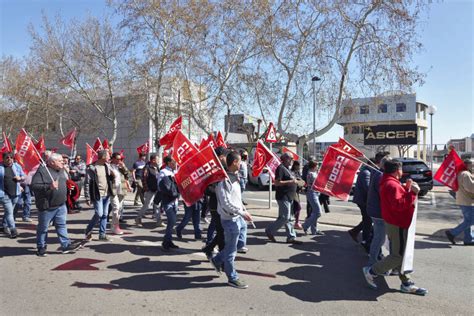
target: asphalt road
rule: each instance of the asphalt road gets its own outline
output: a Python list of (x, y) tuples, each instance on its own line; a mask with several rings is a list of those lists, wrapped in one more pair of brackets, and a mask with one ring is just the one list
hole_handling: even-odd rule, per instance
[[(326, 225), (320, 227), (326, 235), (317, 237), (301, 236), (304, 245), (290, 246), (284, 243), (269, 243), (263, 230), (272, 219), (256, 218), (257, 229), (250, 228), (248, 234), (249, 253), (237, 257), (237, 268), (241, 277), (250, 285), (247, 290), (239, 290), (226, 286), (226, 277), (217, 275), (199, 249), (204, 243), (192, 239), (191, 224), (184, 233), (184, 239), (176, 243), (182, 248), (169, 254), (160, 249), (164, 228), (156, 228), (151, 219), (145, 220), (145, 229), (126, 225), (127, 234), (120, 237), (114, 236), (111, 242), (98, 241), (97, 237), (76, 253), (63, 255), (56, 251), (58, 242), (52, 227), (49, 237), (48, 257), (41, 258), (34, 255), (35, 241), (34, 225), (19, 223), (20, 238), (13, 240), (0, 237), (0, 269), (1, 273), (0, 302), (0, 315), (86, 315), (201, 314), (205, 315), (240, 314), (263, 315), (368, 314), (437, 315), (471, 315), (473, 310), (474, 278), (473, 270), (474, 247), (452, 246), (443, 240), (417, 236), (413, 280), (430, 291), (426, 297), (398, 293), (399, 281), (397, 277), (378, 278), (379, 290), (367, 288), (361, 270), (368, 258), (360, 247), (349, 238), (344, 228)], [(92, 212), (84, 211), (68, 217), (68, 226), (71, 237), (80, 238)], [(126, 220), (132, 224), (134, 213), (132, 207), (127, 207)], [(282, 229), (278, 240), (284, 240), (284, 233)], [(87, 268), (94, 270), (76, 270)]]

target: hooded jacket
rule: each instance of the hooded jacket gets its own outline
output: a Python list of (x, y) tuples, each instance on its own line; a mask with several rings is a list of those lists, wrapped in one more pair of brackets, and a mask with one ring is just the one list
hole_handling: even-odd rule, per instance
[(398, 179), (389, 174), (383, 174), (380, 184), (380, 202), (382, 217), (384, 221), (390, 224), (406, 229), (410, 226), (415, 208), (414, 203), (417, 195), (412, 191), (408, 191), (406, 187), (402, 185)]

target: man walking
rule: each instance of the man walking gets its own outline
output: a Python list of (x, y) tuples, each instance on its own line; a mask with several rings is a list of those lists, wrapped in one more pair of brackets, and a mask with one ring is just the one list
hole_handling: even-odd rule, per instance
[(269, 225), (265, 231), (268, 238), (271, 242), (276, 242), (274, 235), (284, 224), (287, 236), (286, 242), (292, 244), (302, 244), (302, 242), (296, 239), (296, 233), (294, 229), (294, 219), (292, 213), (292, 208), (293, 202), (296, 196), (297, 184), (298, 180), (293, 176), (289, 169), (290, 169), (293, 159), (291, 155), (287, 153), (283, 153), (280, 158), (282, 163), (278, 167), (275, 172), (275, 182), (276, 198), (278, 205), (278, 217), (275, 222)]
[(210, 260), (216, 271), (220, 274), (223, 264), (228, 280), (228, 284), (239, 289), (246, 289), (248, 286), (244, 281), (240, 280), (235, 268), (234, 262), (237, 250), (245, 247), (247, 227), (245, 220), (252, 221), (252, 217), (243, 207), (241, 195), (241, 189), (239, 181), (238, 173), (241, 161), (240, 155), (235, 152), (231, 152), (227, 155), (226, 162), (228, 173), (228, 178), (218, 183), (216, 190), (218, 202), (218, 206), (217, 210), (221, 218), (221, 222), (224, 230), (225, 244), (224, 249)]
[[(80, 195), (84, 184), (84, 180), (86, 173), (86, 165), (84, 161), (82, 159), (80, 155), (76, 155), (75, 159), (70, 163), (70, 166), (69, 173), (72, 181), (74, 181), (78, 187), (79, 195)], [(80, 210), (81, 208), (79, 204), (80, 203), (76, 201), (75, 209), (76, 209)]]
[(13, 239), (17, 237), (17, 230), (15, 225), (14, 212), (15, 207), (18, 201), (18, 198), (21, 193), (20, 181), (24, 181), (25, 175), (20, 165), (14, 162), (14, 157), (13, 153), (3, 153), (3, 163), (0, 163), (0, 202), (3, 206), (4, 210), (4, 214), (2, 222), (3, 227), (3, 231), (8, 237)]
[(408, 229), (411, 223), (414, 212), (414, 202), (419, 191), (418, 185), (409, 178), (404, 186), (399, 182), (402, 175), (402, 163), (392, 160), (387, 160), (384, 165), (384, 172), (380, 184), (380, 202), (382, 217), (385, 222), (386, 233), (391, 243), (391, 250), (389, 255), (380, 261), (371, 266), (367, 266), (363, 268), (363, 273), (369, 286), (375, 289), (377, 286), (374, 279), (378, 275), (382, 275), (393, 269), (398, 269), (400, 272), (399, 277), (402, 283), (400, 288), (401, 292), (419, 295), (424, 295), (428, 292), (426, 289), (417, 287), (411, 279), (409, 274), (401, 270), (407, 239)]
[(47, 166), (41, 166), (32, 178), (31, 188), (35, 196), (35, 202), (38, 209), (37, 242), (37, 250), (36, 254), (41, 257), (46, 256), (47, 241), (48, 229), (50, 222), (54, 221), (54, 223), (61, 246), (59, 250), (64, 254), (75, 251), (80, 246), (80, 242), (71, 242), (68, 236), (66, 223), (67, 211), (66, 203), (67, 197), (67, 187), (66, 183), (67, 179), (64, 169), (64, 165), (62, 156), (56, 153), (52, 153), (47, 160)]
[(106, 234), (107, 216), (111, 197), (115, 195), (113, 191), (114, 175), (110, 170), (108, 163), (110, 158), (109, 151), (105, 150), (98, 151), (98, 160), (93, 164), (89, 165), (87, 169), (84, 188), (86, 201), (87, 205), (91, 205), (92, 201), (94, 208), (94, 214), (85, 231), (85, 237), (88, 241), (92, 239), (92, 231), (95, 225), (99, 222), (99, 240), (105, 241), (109, 240)]
[(126, 192), (132, 192), (129, 184), (125, 177), (128, 177), (128, 171), (123, 161), (123, 159), (120, 153), (113, 153), (111, 160), (110, 169), (114, 174), (114, 180), (113, 182), (115, 194), (111, 199), (112, 222), (111, 229), (112, 233), (116, 235), (121, 235), (124, 233), (120, 228), (120, 224), (119, 220), (121, 211), (123, 206), (123, 201), (125, 197)]
[[(150, 156), (150, 161), (146, 165), (143, 170), (142, 180), (142, 184), (144, 195), (144, 201), (142, 207), (138, 212), (135, 222), (138, 226), (143, 226), (142, 220), (147, 210), (153, 208), (154, 200), (156, 194), (158, 189), (158, 177), (159, 173), (158, 166), (159, 168), (158, 157), (155, 153)], [(160, 212), (155, 212), (157, 217), (157, 221), (160, 226)]]
[(159, 180), (159, 190), (162, 198), (161, 203), (167, 217), (167, 224), (163, 241), (162, 246), (165, 251), (172, 249), (180, 248), (172, 242), (172, 232), (176, 223), (176, 220), (178, 208), (178, 202), (179, 194), (177, 185), (175, 179), (176, 161), (170, 156), (166, 156), (163, 160), (166, 166), (160, 171)]
[(145, 162), (146, 158), (146, 154), (142, 153), (139, 156), (138, 160), (133, 164), (132, 171), (132, 178), (134, 185), (136, 189), (136, 194), (134, 200), (134, 206), (139, 206), (139, 199), (143, 205), (144, 201), (144, 196), (143, 185), (141, 180), (143, 176), (144, 169), (146, 164)]

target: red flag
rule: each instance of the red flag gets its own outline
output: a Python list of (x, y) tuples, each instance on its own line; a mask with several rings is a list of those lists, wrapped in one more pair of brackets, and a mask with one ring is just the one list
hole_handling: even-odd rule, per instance
[(69, 133), (62, 138), (60, 139), (60, 143), (65, 146), (72, 149), (74, 146), (75, 141), (76, 137), (76, 128), (73, 128)]
[(331, 147), (340, 149), (341, 150), (346, 152), (355, 157), (363, 157), (364, 155), (362, 152), (357, 149), (352, 145), (342, 138), (339, 138), (339, 140), (337, 144), (331, 145)]
[(102, 146), (104, 150), (108, 150), (110, 148), (109, 143), (107, 139), (104, 139), (103, 143), (102, 141)]
[(208, 140), (203, 138), (199, 146), (199, 150), (201, 150), (208, 146), (209, 145)]
[(266, 165), (272, 178), (274, 179), (275, 175), (275, 171), (281, 163), (280, 159), (272, 152), (259, 140), (257, 144), (256, 150), (254, 156), (252, 170), (252, 176), (257, 177), (262, 171)]
[(173, 158), (177, 163), (179, 165), (181, 165), (198, 152), (198, 150), (186, 136), (179, 130), (178, 130), (175, 136), (173, 143), (173, 150), (172, 154)]
[(457, 176), (459, 172), (463, 170), (464, 166), (463, 162), (454, 149), (446, 156), (446, 157), (440, 167), (436, 173), (433, 178), (439, 182), (449, 187), (455, 191), (459, 190), (458, 189), (458, 185)]
[(149, 147), (149, 143), (148, 141), (136, 148), (138, 154), (148, 154), (150, 149)]
[(289, 153), (291, 156), (292, 154), (293, 160), (299, 160), (300, 157), (297, 154), (286, 147), (283, 147), (282, 150), (283, 153)]
[(265, 138), (265, 142), (272, 143), (277, 143), (276, 130), (272, 122), (270, 122), (268, 128), (267, 127), (267, 132)]
[(227, 144), (226, 144), (223, 136), (220, 131), (218, 131), (217, 136), (215, 142), (217, 146), (217, 147), (221, 146), (225, 148), (227, 148)]
[(124, 154), (125, 150), (124, 152), (124, 149), (121, 149), (119, 153), (122, 158), (122, 160), (125, 160), (126, 156)]
[(92, 148), (96, 152), (103, 150), (104, 148), (101, 141), (99, 137), (97, 137), (95, 142)]
[(20, 164), (25, 172), (26, 173), (30, 172), (32, 169), (37, 168), (40, 163), (40, 157), (36, 149), (32, 140), (23, 128), (17, 138), (15, 146), (16, 148), (16, 152), (15, 157), (16, 161)]
[(173, 141), (177, 131), (182, 129), (182, 116), (180, 116), (173, 122), (168, 131), (160, 140), (159, 142), (161, 146), (165, 146), (169, 148), (173, 145)]
[(44, 153), (46, 150), (45, 142), (43, 134), (35, 145), (35, 147), (38, 151), (40, 155), (44, 154)]
[(209, 134), (209, 135), (207, 139), (207, 144), (214, 148), (218, 147), (216, 141), (215, 141), (213, 133)]
[(175, 176), (178, 188), (186, 205), (190, 206), (200, 199), (204, 194), (206, 187), (211, 184), (222, 180), (227, 177), (226, 173), (212, 147), (208, 146), (201, 151), (197, 153), (180, 166)]
[(2, 148), (0, 148), (0, 162), (3, 162), (3, 153), (8, 153), (13, 151), (12, 146), (10, 142), (5, 133), (4, 131), (3, 133), (3, 140), (4, 140)]
[(89, 165), (95, 162), (98, 158), (97, 152), (87, 143), (86, 144), (86, 165)]
[(333, 196), (345, 201), (349, 200), (349, 195), (353, 182), (355, 176), (361, 164), (361, 163), (348, 153), (337, 149), (331, 146), (327, 149), (321, 167), (312, 187), (315, 190), (328, 195)]

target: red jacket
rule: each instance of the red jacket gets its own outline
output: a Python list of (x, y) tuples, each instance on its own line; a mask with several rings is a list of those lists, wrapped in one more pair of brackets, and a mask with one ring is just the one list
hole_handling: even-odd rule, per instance
[(416, 194), (412, 191), (408, 192), (408, 190), (402, 185), (398, 179), (388, 174), (383, 174), (380, 184), (380, 201), (382, 218), (388, 223), (406, 229), (410, 227), (414, 211), (414, 202), (416, 198)]

